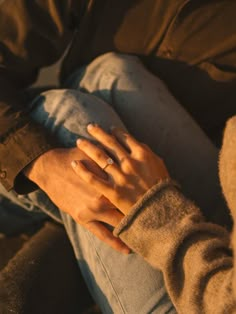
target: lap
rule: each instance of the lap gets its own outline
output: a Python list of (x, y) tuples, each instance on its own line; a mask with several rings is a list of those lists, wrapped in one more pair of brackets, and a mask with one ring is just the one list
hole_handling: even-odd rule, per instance
[(222, 196), (218, 176), (218, 150), (190, 115), (169, 91), (167, 86), (156, 76), (152, 75), (143, 65), (138, 58), (132, 56), (109, 53), (99, 57), (87, 66), (84, 73), (79, 72), (75, 78), (72, 88), (79, 88), (102, 99), (111, 105), (119, 115), (130, 131), (137, 139), (147, 144), (159, 155), (163, 158), (172, 177), (180, 183), (185, 194), (195, 201), (203, 211), (206, 217), (212, 221), (225, 225), (230, 223), (229, 214)]
[[(142, 258), (135, 254), (124, 256), (116, 252), (98, 239), (83, 227), (79, 225), (67, 214), (62, 212), (54, 205), (43, 191), (39, 190), (19, 198), (24, 207), (27, 203), (32, 205), (33, 210), (42, 210), (59, 222), (63, 223), (67, 232), (74, 250), (78, 263), (92, 296), (99, 305), (104, 313), (146, 313), (150, 312), (157, 313), (176, 313), (166, 291), (161, 272), (152, 268)], [(74, 90), (53, 90), (43, 93), (35, 99), (32, 105), (32, 117), (56, 136), (63, 146), (68, 147), (74, 146), (75, 142), (78, 137), (83, 137), (90, 138), (85, 128), (89, 122), (94, 122), (98, 123), (106, 129), (113, 125), (124, 128), (124, 125), (115, 112), (107, 103), (95, 96), (87, 94)]]
[[(167, 159), (177, 162), (175, 168), (182, 170), (181, 160), (178, 156), (179, 145), (186, 134), (186, 129), (179, 123), (179, 119), (168, 119), (170, 112), (180, 117), (185, 116), (186, 122), (185, 126), (191, 127), (199, 143), (204, 143), (206, 157), (210, 151), (209, 163), (216, 160), (217, 152), (211, 144), (190, 118), (186, 114), (179, 104), (169, 94), (162, 82), (158, 81), (157, 86), (153, 80), (158, 80), (153, 77), (150, 86), (159, 87), (155, 90), (153, 99), (150, 87), (147, 94), (142, 95), (142, 89), (136, 89), (137, 85), (132, 83), (126, 70), (125, 75), (128, 79), (122, 80), (119, 92), (119, 97), (117, 98), (116, 84), (108, 85), (115, 81), (107, 78), (108, 72), (104, 71), (97, 83), (104, 81), (99, 88), (89, 91), (84, 84), (85, 93), (75, 90), (53, 90), (41, 94), (33, 103), (32, 117), (56, 136), (63, 146), (68, 147), (74, 146), (77, 138), (81, 136), (89, 138), (86, 128), (87, 123), (96, 122), (106, 129), (113, 125), (125, 128), (117, 114), (108, 103), (110, 102), (116, 110), (136, 133), (139, 129), (144, 131), (147, 142), (155, 140), (159, 145), (153, 149), (162, 150), (166, 149)], [(128, 313), (138, 312), (143, 313), (151, 312), (164, 313), (171, 311), (175, 312), (166, 292), (161, 273), (153, 269), (134, 253), (124, 258), (97, 239), (82, 227), (76, 224), (71, 217), (59, 210), (47, 197), (41, 190), (24, 197), (28, 202), (32, 202), (33, 207), (45, 211), (64, 224), (73, 246), (79, 264), (92, 294), (103, 310), (108, 313), (112, 311)], [(143, 119), (147, 113), (153, 120), (153, 126), (148, 120), (144, 126)], [(160, 146), (159, 142), (163, 141), (162, 136), (166, 134), (170, 135), (166, 144)], [(156, 124), (158, 127), (157, 132), (149, 133), (146, 129), (151, 127), (150, 132)], [(167, 151), (171, 146), (170, 138), (175, 145), (173, 149), (173, 154)], [(188, 173), (190, 174), (193, 160), (188, 160), (189, 164)], [(201, 179), (205, 175), (204, 168), (201, 167)], [(150, 78), (149, 74), (145, 74), (148, 83)], [(141, 105), (147, 100), (146, 108)], [(167, 132), (172, 125), (173, 132)], [(115, 73), (116, 78), (121, 73)], [(190, 136), (188, 142), (193, 141)], [(89, 75), (95, 75), (92, 71)], [(216, 178), (212, 173), (212, 179)], [(126, 85), (129, 81), (128, 90)], [(177, 133), (179, 137), (173, 136)], [(139, 65), (136, 70), (140, 70)], [(121, 67), (121, 72), (125, 69)], [(165, 92), (163, 97), (163, 87)], [(136, 102), (138, 106), (134, 107)]]

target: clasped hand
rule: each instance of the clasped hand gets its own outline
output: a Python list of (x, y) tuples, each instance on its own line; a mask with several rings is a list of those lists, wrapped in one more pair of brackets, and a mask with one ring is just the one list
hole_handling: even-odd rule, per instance
[(168, 178), (168, 172), (163, 162), (147, 145), (140, 143), (129, 134), (124, 131), (114, 127), (110, 135), (97, 125), (89, 124), (88, 131), (100, 144), (100, 146), (94, 144), (87, 140), (79, 139), (77, 142), (78, 149), (82, 151), (102, 169), (106, 172), (106, 178), (99, 176), (88, 168), (83, 160), (74, 160), (71, 165), (78, 176), (84, 181), (92, 186), (115, 206), (122, 214), (127, 215), (134, 204), (142, 197), (145, 192), (159, 181)]
[[(89, 141), (85, 140), (78, 140), (77, 144), (78, 148), (61, 148), (49, 150), (37, 158), (23, 170), (26, 176), (37, 184), (62, 211), (67, 213), (78, 223), (83, 226), (103, 241), (115, 249), (123, 253), (129, 253), (127, 246), (119, 239), (114, 236), (108, 225), (115, 227), (130, 210), (140, 197), (152, 186), (158, 181), (168, 177), (168, 173), (164, 164), (160, 158), (156, 155), (145, 145), (140, 143), (127, 133), (119, 129), (115, 129), (109, 134), (96, 125), (88, 125), (88, 132), (96, 139), (100, 146), (93, 144)], [(69, 166), (72, 160), (72, 167)]]

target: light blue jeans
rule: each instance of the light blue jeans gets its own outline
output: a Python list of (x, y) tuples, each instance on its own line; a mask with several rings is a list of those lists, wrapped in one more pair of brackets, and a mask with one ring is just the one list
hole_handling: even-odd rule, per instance
[[(57, 137), (65, 147), (73, 147), (77, 138), (82, 137), (90, 138), (85, 128), (89, 122), (96, 122), (106, 129), (112, 126), (127, 127), (132, 134), (142, 141), (148, 144), (165, 160), (171, 175), (180, 182), (185, 192), (203, 208), (215, 208), (215, 204), (222, 202), (217, 177), (217, 150), (197, 125), (172, 96), (162, 82), (146, 70), (137, 57), (109, 53), (95, 59), (90, 65), (74, 73), (69, 80), (65, 89), (47, 91), (38, 96), (32, 103), (32, 118), (40, 123)], [(44, 192), (39, 190), (24, 196), (17, 195), (13, 192), (7, 193), (2, 190), (1, 193), (10, 198), (28, 210), (42, 210), (64, 225), (73, 247), (78, 263), (91, 294), (104, 313), (176, 313), (166, 291), (161, 272), (152, 268), (142, 258), (135, 254), (127, 256), (118, 253), (95, 237), (88, 231), (78, 224), (68, 215), (59, 210), (50, 200)]]

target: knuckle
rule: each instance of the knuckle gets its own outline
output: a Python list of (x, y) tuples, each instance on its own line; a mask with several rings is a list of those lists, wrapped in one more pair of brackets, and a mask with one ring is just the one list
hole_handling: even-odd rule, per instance
[(81, 225), (83, 225), (85, 222), (86, 224), (85, 220), (85, 216), (83, 212), (84, 211), (77, 211), (75, 214), (74, 218), (76, 222), (77, 222)]
[(91, 211), (95, 213), (102, 212), (104, 209), (104, 202), (98, 199), (95, 200), (91, 203), (93, 203), (92, 206)]
[(123, 169), (124, 171), (129, 173), (130, 172), (136, 171), (135, 170), (135, 164), (134, 160), (133, 160), (129, 158), (127, 158), (124, 163), (123, 165)]
[(121, 186), (125, 186), (127, 183), (127, 178), (123, 175), (119, 175), (117, 178), (117, 183)]
[(132, 164), (133, 159), (131, 158), (133, 157), (127, 156), (123, 159), (123, 164), (130, 165), (128, 164)]
[(149, 152), (146, 148), (141, 146), (137, 151), (136, 154), (138, 158), (139, 159), (143, 159), (141, 160), (146, 159), (149, 157)]

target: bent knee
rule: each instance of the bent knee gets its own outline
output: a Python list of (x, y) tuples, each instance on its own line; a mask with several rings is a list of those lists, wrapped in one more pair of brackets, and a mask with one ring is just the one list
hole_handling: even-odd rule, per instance
[(33, 114), (34, 118), (39, 119), (39, 117), (48, 118), (52, 118), (56, 120), (65, 120), (72, 116), (76, 113), (85, 114), (89, 115), (90, 110), (95, 106), (100, 105), (101, 100), (89, 94), (82, 92), (78, 90), (68, 89), (55, 89), (53, 90), (49, 90), (42, 93), (34, 100), (33, 105)]
[(117, 74), (122, 73), (128, 73), (135, 70), (140, 67), (143, 67), (143, 65), (139, 58), (133, 55), (124, 54), (112, 52), (109, 52), (96, 58), (91, 64), (97, 67), (100, 67), (101, 71), (103, 74), (108, 72), (117, 73)]
[(69, 89), (59, 89), (57, 90), (50, 90), (42, 93), (35, 100), (33, 105), (32, 118), (37, 122), (53, 133), (59, 138), (68, 143), (68, 145), (74, 144), (75, 139), (79, 136), (84, 136), (88, 137), (87, 129), (87, 125), (92, 122), (96, 122), (106, 129), (113, 125), (120, 127), (124, 127), (118, 116), (110, 106), (104, 101), (93, 95), (81, 92), (81, 91)]

